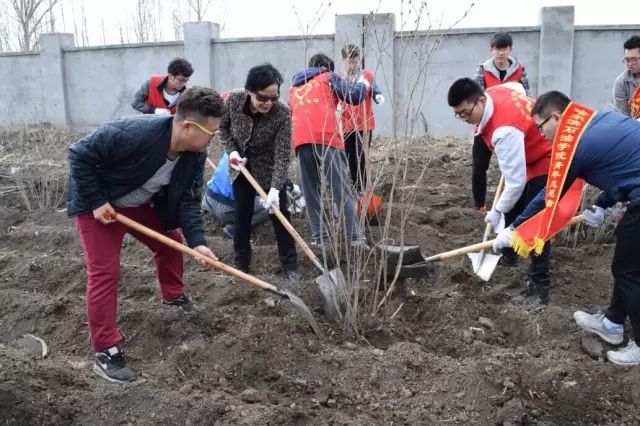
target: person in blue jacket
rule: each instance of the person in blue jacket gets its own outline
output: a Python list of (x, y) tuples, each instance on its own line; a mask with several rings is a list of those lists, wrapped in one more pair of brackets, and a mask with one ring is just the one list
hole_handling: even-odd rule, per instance
[[(584, 211), (585, 224), (592, 227), (600, 226), (605, 218), (606, 209), (619, 202), (628, 202), (626, 211), (618, 223), (615, 231), (616, 243), (611, 268), (614, 281), (611, 301), (605, 314), (590, 314), (580, 311), (574, 313), (575, 322), (584, 329), (597, 335), (610, 344), (618, 345), (623, 343), (623, 330), (626, 317), (630, 319), (633, 335), (627, 346), (615, 351), (608, 351), (606, 355), (610, 362), (621, 365), (640, 365), (640, 274), (640, 262), (637, 257), (640, 250), (640, 122), (617, 112), (597, 112), (586, 128), (578, 144), (564, 184), (563, 191), (567, 190), (577, 177), (602, 190), (593, 207)], [(557, 91), (552, 91), (539, 96), (532, 110), (532, 116), (547, 140), (554, 140), (563, 113), (571, 101), (566, 95)], [(529, 204), (512, 225), (499, 233), (494, 244), (494, 251), (509, 246), (514, 229), (545, 207), (545, 190), (542, 190)]]
[[(224, 152), (217, 165), (215, 171), (208, 183), (202, 202), (202, 210), (208, 212), (224, 224), (223, 231), (226, 236), (233, 239), (234, 233), (234, 198), (232, 185), (228, 177), (228, 154)], [(259, 224), (269, 220), (269, 213), (261, 204), (259, 197), (255, 197), (251, 226), (254, 227)]]

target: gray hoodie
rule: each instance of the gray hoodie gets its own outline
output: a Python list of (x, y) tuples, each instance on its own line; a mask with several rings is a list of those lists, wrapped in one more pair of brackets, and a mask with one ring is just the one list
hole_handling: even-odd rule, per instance
[[(494, 63), (492, 58), (490, 58), (483, 63), (479, 64), (474, 80), (484, 89), (486, 89), (484, 74), (485, 71), (490, 73), (500, 80), (500, 73)], [(518, 67), (522, 65), (522, 75), (519, 81), (524, 88), (527, 95), (530, 96), (531, 94), (527, 75), (523, 65), (518, 62), (514, 57), (509, 56), (508, 58), (510, 65), (506, 71), (505, 77), (501, 80), (504, 82), (517, 71)]]

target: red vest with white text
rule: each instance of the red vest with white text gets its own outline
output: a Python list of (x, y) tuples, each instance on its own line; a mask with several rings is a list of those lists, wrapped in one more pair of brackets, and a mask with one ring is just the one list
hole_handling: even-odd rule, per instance
[(481, 135), (489, 149), (493, 151), (492, 137), (495, 130), (500, 127), (507, 126), (516, 128), (524, 133), (525, 156), (527, 171), (527, 181), (539, 176), (546, 175), (548, 172), (551, 155), (552, 144), (546, 140), (537, 127), (531, 115), (534, 99), (524, 95), (517, 91), (503, 86), (495, 86), (484, 91), (491, 96), (494, 108), (492, 116), (482, 130)]
[(344, 144), (341, 135), (337, 132), (336, 110), (338, 103), (338, 98), (333, 92), (329, 82), (331, 73), (327, 71), (316, 76), (299, 86), (291, 87), (289, 93), (292, 124), (292, 144), (294, 152), (303, 144), (321, 144), (344, 150)]

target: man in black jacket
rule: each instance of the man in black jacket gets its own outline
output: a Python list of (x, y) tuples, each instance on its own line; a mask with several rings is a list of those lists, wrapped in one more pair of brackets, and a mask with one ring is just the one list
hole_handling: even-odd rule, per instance
[(116, 324), (120, 249), (124, 234), (129, 233), (153, 251), (163, 303), (185, 311), (193, 310), (191, 302), (184, 292), (182, 253), (113, 221), (114, 213), (119, 212), (177, 241), (182, 242), (181, 230), (188, 245), (203, 255), (217, 259), (206, 245), (200, 209), (206, 149), (218, 127), (223, 111), (223, 103), (219, 95), (210, 89), (194, 87), (183, 92), (175, 116), (133, 117), (107, 123), (70, 147), (68, 159), (70, 172), (68, 214), (75, 217), (76, 226), (83, 247), (88, 276), (86, 304), (92, 343), (96, 356), (94, 371), (107, 380), (121, 382), (136, 380), (136, 374), (127, 366), (119, 345), (123, 341)]

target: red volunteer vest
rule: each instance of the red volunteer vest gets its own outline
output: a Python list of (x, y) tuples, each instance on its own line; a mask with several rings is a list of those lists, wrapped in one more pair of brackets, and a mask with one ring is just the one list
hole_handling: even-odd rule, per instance
[(484, 74), (485, 88), (489, 88), (495, 86), (509, 82), (520, 82), (524, 69), (523, 64), (518, 64), (515, 72), (503, 81), (490, 72), (484, 69)]
[(630, 116), (635, 119), (639, 119), (640, 117), (640, 86), (638, 86), (635, 90), (630, 99), (628, 103), (630, 111)]
[(168, 108), (163, 97), (162, 91), (159, 87), (163, 81), (167, 77), (165, 76), (153, 75), (150, 79), (149, 91), (146, 102), (150, 107), (155, 108), (165, 108), (170, 110), (171, 114), (175, 114), (176, 110), (176, 106)]
[(501, 86), (495, 86), (484, 91), (493, 99), (494, 110), (492, 116), (482, 130), (481, 135), (489, 149), (493, 151), (492, 137), (495, 130), (500, 127), (505, 126), (515, 127), (524, 133), (525, 154), (527, 171), (527, 181), (539, 176), (546, 175), (549, 168), (552, 146), (544, 137), (538, 129), (530, 114), (533, 106), (534, 100), (513, 89)]
[(370, 86), (365, 96), (365, 101), (359, 105), (351, 105), (345, 102), (341, 102), (344, 108), (342, 118), (343, 133), (347, 134), (356, 131), (364, 131), (365, 125), (363, 115), (364, 109), (366, 109), (367, 119), (366, 125), (367, 130), (371, 130), (375, 128), (375, 123), (372, 108), (372, 89), (374, 78), (374, 73), (368, 70), (364, 70), (364, 77), (369, 82)]
[(292, 121), (292, 144), (294, 152), (303, 144), (321, 144), (344, 150), (344, 144), (342, 140), (342, 135), (338, 134), (335, 114), (339, 99), (334, 94), (329, 83), (330, 72), (325, 72), (316, 76), (303, 85), (290, 88), (289, 92)]

